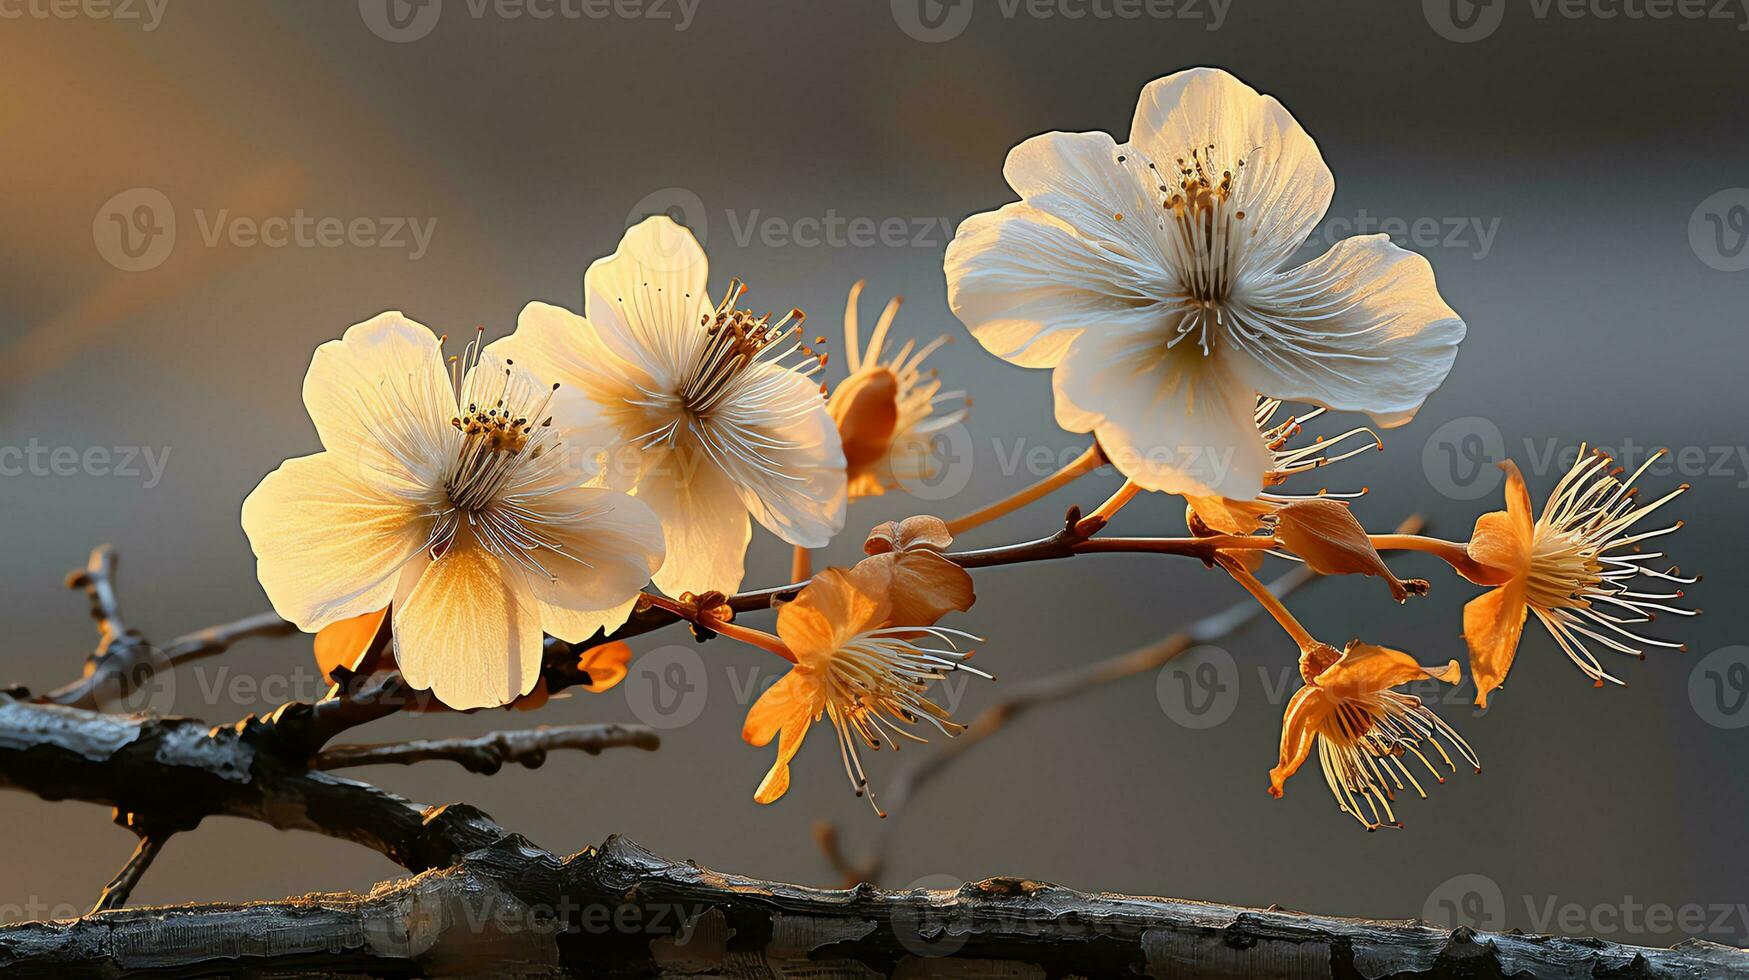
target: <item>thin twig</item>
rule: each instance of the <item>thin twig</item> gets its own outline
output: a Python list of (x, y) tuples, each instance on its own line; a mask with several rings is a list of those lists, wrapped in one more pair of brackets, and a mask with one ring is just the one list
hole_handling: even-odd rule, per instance
[(101, 892), (91, 911), (93, 913), (122, 908), (126, 905), (132, 891), (156, 858), (170, 834), (142, 834), (130, 859)]
[(328, 770), (354, 766), (391, 764), (408, 765), (431, 760), (449, 760), (473, 772), (488, 775), (498, 772), (504, 764), (514, 762), (529, 768), (538, 768), (553, 750), (573, 750), (595, 755), (608, 748), (633, 747), (652, 752), (660, 746), (659, 734), (647, 727), (613, 724), (544, 726), (530, 730), (503, 731), (477, 737), (334, 746), (321, 752), (312, 762), (314, 768)]
[(163, 655), (173, 664), (179, 665), (223, 653), (235, 644), (245, 639), (256, 637), (291, 635), (297, 633), (297, 627), (271, 610), (227, 624), (211, 627), (181, 636), (162, 648)]

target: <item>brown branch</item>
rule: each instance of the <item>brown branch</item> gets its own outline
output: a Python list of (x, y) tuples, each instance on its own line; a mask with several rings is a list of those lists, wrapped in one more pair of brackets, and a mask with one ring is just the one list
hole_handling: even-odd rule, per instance
[(571, 750), (596, 755), (608, 748), (633, 747), (652, 752), (660, 746), (660, 738), (653, 729), (634, 725), (600, 724), (567, 726), (542, 726), (531, 730), (501, 731), (478, 737), (411, 741), (365, 745), (339, 745), (324, 750), (312, 761), (315, 768), (325, 770), (364, 765), (396, 764), (407, 765), (433, 760), (450, 760), (473, 772), (488, 775), (497, 773), (506, 763), (518, 763), (530, 769), (543, 765), (550, 751)]
[(296, 625), (280, 618), (275, 612), (267, 611), (235, 622), (207, 628), (179, 637), (163, 647), (162, 654), (171, 664), (180, 665), (224, 653), (237, 643), (248, 638), (292, 635), (298, 632)]
[(93, 548), (85, 568), (71, 573), (65, 581), (68, 588), (85, 590), (90, 604), (90, 613), (97, 625), (99, 642), (95, 650), (87, 656), (82, 677), (44, 696), (46, 701), (86, 708), (96, 708), (100, 701), (120, 698), (147, 681), (162, 663), (162, 657), (137, 630), (129, 628), (123, 619), (115, 583), (117, 556), (112, 546), (106, 544)]
[(669, 862), (620, 837), (566, 859), (508, 836), (441, 869), (356, 894), (313, 895), (273, 902), (128, 909), (59, 922), (28, 923), (0, 929), (0, 971), (27, 978), (138, 971), (183, 975), (330, 974), (588, 976), (592, 977), (873, 976), (983, 977), (1024, 975), (1249, 977), (1278, 976), (1469, 978), (1620, 975), (1647, 978), (1688, 978), (1741, 975), (1749, 966), (1747, 952), (1692, 939), (1668, 950), (1601, 941), (1439, 929), (1414, 920), (1352, 919), (1137, 896), (1085, 893), (1025, 878), (993, 878), (940, 891), (821, 890), (715, 872), (691, 863)]

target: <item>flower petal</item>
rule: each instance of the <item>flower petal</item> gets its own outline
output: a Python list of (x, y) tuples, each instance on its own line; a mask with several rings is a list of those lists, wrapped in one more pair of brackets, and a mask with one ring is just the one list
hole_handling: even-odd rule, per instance
[(1280, 507), (1279, 503), (1263, 500), (1242, 501), (1216, 496), (1185, 496), (1188, 509), (1199, 520), (1211, 530), (1222, 534), (1239, 535), (1249, 535), (1262, 528), (1266, 517)]
[(324, 447), (365, 475), (377, 474), (398, 484), (432, 486), (446, 458), (450, 420), (456, 413), (455, 397), (437, 336), (428, 328), (392, 311), (350, 327), (341, 340), (325, 342), (315, 351), (304, 384), (302, 397)]
[(1354, 641), (1348, 644), (1340, 658), (1316, 677), (1314, 685), (1338, 699), (1349, 699), (1379, 692), (1404, 684), (1431, 678), (1455, 684), (1462, 675), (1455, 659), (1443, 667), (1424, 667), (1408, 654), (1392, 649)]
[(1318, 688), (1308, 686), (1301, 689), (1290, 699), (1283, 716), (1278, 764), (1271, 769), (1269, 794), (1278, 798), (1282, 796), (1285, 781), (1295, 773), (1309, 756), (1319, 729), (1334, 707), (1334, 700)]
[(1213, 68), (1193, 68), (1156, 80), (1143, 87), (1133, 118), (1129, 141), (1169, 175), (1196, 150), (1215, 161), (1215, 171), (1234, 171), (1233, 204), (1248, 216), (1253, 241), (1246, 254), (1240, 275), (1272, 272), (1304, 243), (1326, 212), (1334, 192), (1334, 179), (1312, 139), (1276, 99), (1260, 94), (1229, 73)]
[(770, 365), (749, 369), (739, 395), (700, 425), (699, 441), (711, 458), (704, 466), (718, 465), (727, 476), (749, 512), (765, 527), (790, 544), (808, 548), (824, 547), (844, 525), (847, 497), (846, 461), (839, 434), (817, 384), (799, 372)]
[(689, 365), (695, 348), (704, 339), (703, 317), (713, 306), (706, 291), (709, 262), (691, 232), (664, 215), (653, 216), (627, 230), (614, 254), (594, 262), (584, 275), (585, 314), (607, 349), (663, 384), (675, 381)]
[(556, 492), (503, 499), (500, 505), (548, 545), (528, 553), (528, 557), (551, 573), (551, 579), (528, 570), (531, 592), (540, 605), (546, 631), (568, 642), (581, 642), (594, 633), (570, 636), (562, 617), (549, 618), (548, 611), (598, 612), (617, 609), (632, 601), (664, 561), (663, 529), (654, 511), (643, 501), (609, 489), (575, 487)]
[(323, 677), (331, 679), (336, 669), (354, 670), (377, 638), (389, 610), (385, 608), (333, 623), (316, 633), (313, 646), (315, 659)]
[(751, 707), (743, 725), (742, 737), (748, 744), (758, 747), (768, 744), (775, 734), (799, 714), (806, 716), (810, 713), (819, 691), (812, 674), (806, 671), (791, 669), (764, 691)]
[(1471, 674), (1477, 689), (1476, 705), (1486, 708), (1489, 694), (1502, 685), (1514, 661), (1528, 613), (1525, 584), (1520, 580), (1515, 580), (1471, 600), (1464, 607), (1464, 635), (1470, 651)]
[(989, 352), (1021, 367), (1044, 368), (1058, 365), (1070, 343), (1086, 330), (1113, 327), (1135, 328), (1159, 320), (1157, 305), (1121, 295), (1114, 283), (1135, 278), (1134, 273), (1116, 264), (1117, 259), (1064, 222), (1023, 201), (968, 218), (959, 225), (944, 262), (950, 308)]
[(1078, 337), (1053, 375), (1059, 425), (1072, 431), (1094, 431), (1109, 460), (1127, 477), (1148, 490), (1253, 499), (1263, 490), (1263, 475), (1271, 459), (1254, 420), (1255, 392), (1238, 379), (1219, 350), (1207, 358), (1188, 341), (1168, 350), (1161, 330), (1087, 332)]
[(538, 608), (521, 574), (508, 570), (464, 526), (444, 554), (426, 567), (408, 597), (393, 610), (396, 658), (405, 679), (416, 689), (428, 689), (445, 704), (459, 710), (498, 706), (532, 690), (541, 673), (543, 639)]
[(1237, 361), (1248, 384), (1269, 397), (1317, 404), (1333, 410), (1369, 412), (1382, 427), (1405, 424), (1449, 373), (1466, 325), (1439, 295), (1430, 263), (1421, 256), (1397, 247), (1384, 234), (1346, 239), (1307, 265), (1247, 285), (1234, 298), (1233, 314), (1239, 328), (1227, 334), (1248, 356)]
[(932, 515), (915, 515), (898, 522), (887, 521), (871, 529), (864, 545), (864, 552), (871, 555), (894, 551), (909, 551), (915, 549), (944, 552), (951, 546), (953, 538), (946, 522)]
[(1111, 295), (1122, 299), (1157, 298), (1172, 270), (1162, 249), (1156, 217), (1163, 196), (1156, 191), (1162, 180), (1126, 146), (1119, 146), (1104, 132), (1048, 132), (1027, 140), (1011, 149), (1004, 166), (1005, 179), (1027, 204), (1073, 228), (1096, 260), (1110, 275)]
[(288, 460), (264, 479), (242, 504), (242, 525), (258, 560), (258, 578), (278, 614), (308, 632), (316, 632), (330, 624), (386, 607), (394, 593), (395, 574), (425, 546), (429, 516), (416, 505), (361, 480), (344, 457), (321, 453)]
[(1390, 570), (1345, 502), (1323, 497), (1312, 497), (1289, 502), (1276, 509), (1275, 537), (1285, 548), (1304, 560), (1311, 569), (1321, 575), (1358, 574), (1383, 578), (1397, 601), (1401, 603), (1411, 594), (1426, 594), (1428, 583), (1423, 580), (1401, 580)]
[(545, 303), (531, 302), (520, 312), (516, 332), (489, 345), (486, 353), (515, 363), (543, 385), (559, 384), (547, 413), (564, 433), (567, 454), (590, 457), (619, 448), (619, 434), (608, 420), (608, 407), (621, 405), (638, 395), (640, 383), (649, 383), (646, 375), (607, 348), (592, 323), (571, 311)]
[(892, 626), (931, 626), (949, 612), (970, 610), (976, 599), (972, 578), (962, 567), (932, 551), (918, 549), (876, 555), (863, 560), (857, 567), (877, 569), (891, 578), (887, 587), (890, 609), (889, 620)]
[(829, 567), (818, 574), (795, 598), (778, 611), (776, 631), (786, 647), (804, 664), (829, 655), (853, 635), (877, 628), (889, 619), (891, 611), (886, 592), (890, 585), (890, 572), (872, 569), (847, 571)]
[(700, 594), (713, 590), (731, 594), (738, 590), (744, 574), (744, 556), (751, 538), (751, 520), (734, 485), (717, 468), (673, 452), (653, 454), (633, 496), (650, 506), (661, 522), (665, 544), (665, 560), (652, 579), (663, 592), (675, 597), (685, 592)]
[(591, 682), (580, 686), (593, 693), (601, 693), (614, 687), (628, 675), (628, 664), (632, 654), (630, 646), (622, 641), (614, 641), (597, 645), (585, 651), (579, 659), (579, 668), (588, 673)]

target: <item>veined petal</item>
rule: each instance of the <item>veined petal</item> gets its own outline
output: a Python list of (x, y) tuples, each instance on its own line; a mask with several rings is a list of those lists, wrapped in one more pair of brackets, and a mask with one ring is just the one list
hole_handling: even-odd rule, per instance
[(704, 334), (702, 318), (714, 307), (706, 291), (709, 262), (691, 232), (664, 215), (657, 214), (628, 229), (614, 254), (594, 262), (585, 274), (585, 314), (607, 348), (666, 387), (682, 376)]
[(406, 681), (415, 688), (429, 690), (446, 705), (459, 710), (499, 706), (531, 691), (539, 678), (544, 643), (539, 610), (521, 574), (509, 570), (464, 526), (445, 553), (426, 567), (405, 601), (393, 610), (396, 659)]
[(888, 589), (891, 622), (895, 626), (931, 626), (949, 612), (969, 610), (976, 598), (972, 578), (961, 566), (933, 551), (919, 549), (881, 553), (864, 559), (856, 568), (877, 568), (891, 577)]
[(1114, 286), (1120, 277), (1133, 281), (1135, 273), (1121, 264), (1117, 255), (1082, 237), (1075, 228), (1024, 201), (962, 221), (947, 251), (944, 265), (951, 309), (990, 353), (1023, 367), (1055, 367), (1071, 342), (1084, 331), (1110, 326), (1136, 328), (1159, 320), (1158, 303)]
[(780, 729), (799, 715), (806, 717), (811, 716), (815, 701), (819, 695), (819, 686), (810, 672), (792, 669), (764, 691), (751, 707), (745, 719), (742, 734), (744, 741), (756, 747), (767, 745)]
[(489, 345), (486, 353), (516, 364), (541, 384), (559, 384), (548, 410), (556, 426), (563, 430), (568, 454), (591, 458), (617, 450), (626, 437), (611, 424), (609, 408), (637, 398), (641, 387), (650, 384), (646, 375), (607, 348), (592, 323), (568, 310), (549, 304), (531, 301), (520, 313), (516, 332)]
[(821, 572), (791, 601), (780, 608), (777, 619), (777, 634), (802, 664), (810, 663), (810, 658), (829, 655), (853, 636), (879, 627), (889, 618), (891, 608), (885, 595), (890, 583), (890, 571), (860, 568), (849, 573), (834, 567)]
[(652, 579), (664, 593), (677, 597), (684, 592), (702, 593), (715, 590), (730, 594), (738, 589), (744, 574), (744, 556), (751, 538), (751, 519), (734, 485), (715, 465), (671, 451), (654, 455), (641, 476), (634, 496), (651, 507), (661, 522), (665, 543), (665, 560)]
[(362, 481), (345, 458), (327, 452), (285, 461), (249, 495), (242, 507), (242, 525), (258, 560), (258, 578), (278, 614), (308, 632), (316, 632), (333, 623), (380, 609), (389, 604), (400, 567), (424, 548), (432, 515), (421, 505)]
[(1407, 422), (1449, 373), (1466, 325), (1439, 295), (1430, 264), (1423, 257), (1394, 246), (1386, 235), (1349, 238), (1306, 265), (1247, 285), (1234, 298), (1232, 340), (1247, 356), (1237, 361), (1247, 382), (1269, 397), (1313, 403), (1334, 410), (1368, 412), (1383, 427)]
[(1333, 709), (1334, 701), (1318, 688), (1308, 686), (1301, 689), (1291, 698), (1285, 710), (1282, 725), (1278, 763), (1270, 772), (1270, 795), (1282, 797), (1285, 781), (1295, 773), (1309, 756), (1316, 739), (1318, 730)]
[(1408, 654), (1396, 650), (1355, 641), (1348, 644), (1340, 658), (1315, 678), (1314, 685), (1338, 699), (1351, 699), (1431, 677), (1447, 683), (1457, 683), (1461, 676), (1459, 666), (1455, 660), (1442, 667), (1424, 667)]
[(1250, 499), (1260, 494), (1270, 456), (1254, 422), (1255, 392), (1233, 374), (1222, 351), (1206, 357), (1188, 339), (1169, 349), (1166, 329), (1142, 331), (1085, 333), (1077, 339), (1053, 375), (1058, 423), (1071, 431), (1093, 431), (1113, 464), (1127, 477), (1148, 490)]
[(1249, 241), (1239, 263), (1241, 277), (1271, 272), (1297, 250), (1323, 217), (1333, 196), (1334, 179), (1313, 141), (1279, 101), (1259, 93), (1229, 73), (1213, 68), (1195, 68), (1158, 79), (1143, 87), (1133, 118), (1129, 144), (1140, 150), (1169, 178), (1193, 163), (1192, 150), (1211, 162), (1215, 177), (1224, 171), (1233, 172), (1233, 205), (1247, 215)]
[(350, 327), (340, 340), (325, 342), (314, 353), (303, 387), (305, 405), (325, 449), (354, 468), (360, 475), (405, 489), (434, 486), (449, 444), (449, 423), (458, 410), (438, 339), (429, 329), (392, 310)]
[(838, 430), (820, 394), (818, 384), (797, 371), (775, 365), (762, 365), (749, 369), (736, 398), (699, 425), (699, 444), (725, 475), (752, 516), (787, 543), (808, 548), (824, 547), (843, 526), (847, 502), (845, 457)]
[(1070, 226), (1115, 277), (1109, 285), (1116, 298), (1149, 301), (1160, 297), (1165, 280), (1171, 275), (1157, 232), (1162, 194), (1156, 190), (1162, 179), (1127, 147), (1117, 145), (1108, 134), (1100, 132), (1050, 132), (1028, 139), (1011, 150), (1005, 162), (1004, 177), (1027, 204)]
[(1524, 581), (1515, 579), (1468, 602), (1464, 608), (1464, 635), (1470, 651), (1471, 674), (1477, 688), (1476, 705), (1486, 708), (1490, 693), (1502, 685), (1513, 663), (1521, 638), (1528, 611)]
[[(542, 543), (524, 554), (549, 573), (547, 577), (527, 568), (531, 592), (543, 607), (584, 612), (611, 610), (632, 601), (664, 561), (663, 531), (656, 515), (646, 503), (609, 489), (576, 487), (536, 496), (505, 498), (479, 520), (514, 526)], [(548, 628), (549, 632), (568, 642), (581, 642), (589, 635), (570, 635)]]

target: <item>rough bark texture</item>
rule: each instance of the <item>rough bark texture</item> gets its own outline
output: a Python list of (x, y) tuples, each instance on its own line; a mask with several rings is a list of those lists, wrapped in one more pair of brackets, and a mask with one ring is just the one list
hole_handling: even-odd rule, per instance
[(309, 768), (300, 730), (253, 718), (219, 729), (187, 718), (117, 717), (0, 694), (0, 784), (42, 796), (106, 804), (159, 831), (191, 830), (206, 815), (225, 814), (354, 841), (378, 850), (417, 874), (363, 894), (310, 895), (278, 902), (109, 910), (67, 921), (22, 924), (0, 929), (0, 969), (17, 976), (311, 974), (766, 977), (969, 976), (1456, 977), (1709, 977), (1749, 975), (1749, 954), (1699, 941), (1660, 951), (1597, 941), (1439, 930), (1414, 922), (1343, 919), (1152, 898), (1088, 894), (1024, 879), (994, 878), (950, 891), (819, 890), (728, 875), (659, 858), (621, 837), (569, 858), (542, 850), (468, 805), (421, 806), (374, 787)]

